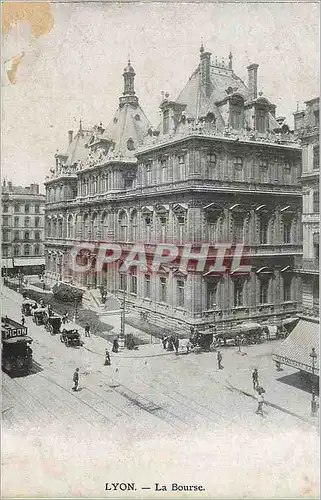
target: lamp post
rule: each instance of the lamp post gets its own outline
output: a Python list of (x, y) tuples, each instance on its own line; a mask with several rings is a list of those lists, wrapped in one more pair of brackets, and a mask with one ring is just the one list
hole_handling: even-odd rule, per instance
[(119, 347), (122, 348), (124, 347), (125, 341), (125, 318), (126, 298), (126, 293), (124, 290), (123, 297), (123, 301), (121, 305), (121, 310), (122, 308), (121, 315), (121, 329), (119, 341)]
[(312, 360), (312, 386), (311, 393), (312, 391), (311, 408), (311, 416), (316, 416), (317, 410), (317, 406), (315, 398), (314, 376), (315, 372), (315, 364), (317, 356), (316, 351), (315, 353), (315, 348), (312, 348), (312, 352), (311, 350), (310, 356)]

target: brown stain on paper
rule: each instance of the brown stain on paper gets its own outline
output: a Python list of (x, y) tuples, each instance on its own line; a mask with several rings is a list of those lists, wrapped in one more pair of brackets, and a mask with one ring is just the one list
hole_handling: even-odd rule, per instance
[[(30, 26), (32, 35), (37, 38), (42, 35), (48, 34), (51, 30), (54, 24), (53, 16), (50, 3), (46, 2), (4, 2), (2, 5), (2, 33), (5, 34), (9, 32), (12, 27), (20, 21), (26, 21)], [(16, 76), (18, 68), (25, 54), (23, 53), (15, 56), (10, 60), (11, 66), (7, 73), (10, 84), (16, 84)]]
[(7, 34), (11, 27), (20, 21), (27, 21), (30, 25), (31, 31), (34, 36), (37, 37), (44, 35), (50, 32), (54, 24), (53, 16), (50, 2), (4, 2), (2, 5), (2, 30), (3, 34)]

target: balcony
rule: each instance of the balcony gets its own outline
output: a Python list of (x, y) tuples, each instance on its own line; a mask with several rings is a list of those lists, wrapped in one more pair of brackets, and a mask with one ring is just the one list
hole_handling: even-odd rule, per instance
[(302, 255), (302, 246), (298, 244), (289, 244), (283, 243), (281, 244), (264, 244), (246, 247), (246, 255), (251, 256), (264, 256), (293, 255)]
[(181, 128), (181, 133), (169, 134), (162, 136), (151, 136), (144, 139), (139, 145), (139, 149), (138, 153), (142, 153), (166, 144), (174, 142), (190, 137), (204, 137), (221, 139), (227, 142), (235, 142), (236, 139), (241, 143), (272, 144), (278, 147), (285, 147), (293, 149), (301, 149), (296, 138), (294, 136), (283, 134), (277, 134), (269, 132), (259, 133), (256, 131), (247, 131), (246, 129), (238, 130), (234, 130), (226, 127), (225, 130), (220, 130), (214, 125), (210, 125), (203, 122), (198, 122), (194, 121), (194, 123), (188, 124)]
[(319, 260), (317, 259), (311, 259), (303, 258), (299, 266), (298, 271), (302, 273), (313, 274), (319, 274)]

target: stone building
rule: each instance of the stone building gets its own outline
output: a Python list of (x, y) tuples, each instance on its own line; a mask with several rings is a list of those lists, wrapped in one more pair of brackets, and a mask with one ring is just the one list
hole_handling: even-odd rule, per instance
[(151, 255), (157, 243), (191, 244), (195, 249), (204, 242), (213, 245), (218, 242), (229, 244), (244, 243), (251, 272), (243, 275), (237, 271), (215, 275), (189, 268), (183, 273), (175, 263), (162, 266), (157, 274), (152, 272), (140, 273), (134, 266), (126, 273), (108, 265), (99, 275), (92, 273), (81, 277), (81, 283), (94, 288), (102, 284), (116, 294), (126, 294), (127, 305), (152, 323), (205, 328), (215, 324), (220, 331), (244, 322), (277, 324), (294, 315), (300, 305), (300, 278), (294, 271), (295, 259), (302, 256), (301, 201), (301, 149), (285, 121), (276, 117), (276, 107), (258, 89), (258, 64), (248, 66), (248, 83), (234, 73), (232, 53), (226, 63), (213, 57), (201, 46), (199, 64), (176, 100), (172, 100), (167, 92), (160, 103), (161, 122), (157, 130), (152, 127), (140, 106), (134, 88), (135, 72), (129, 62), (124, 72), (124, 91), (114, 118), (105, 130), (101, 124), (87, 131), (80, 127), (74, 138), (69, 131), (69, 147), (66, 153), (56, 155), (56, 165), (46, 183), (46, 223), (47, 273), (53, 279), (75, 281), (76, 277), (66, 264), (66, 257), (74, 244), (81, 241), (111, 241), (119, 244), (128, 253), (135, 243), (145, 243)]
[(319, 145), (319, 97), (306, 102), (306, 109), (303, 111), (298, 111), (294, 113), (294, 117), (295, 131), (301, 141), (302, 147), (302, 175), (301, 180), (303, 200), (303, 212), (302, 216), (303, 236), (303, 256), (302, 263), (299, 267), (302, 283), (302, 313), (311, 318), (319, 318), (319, 232), (320, 220), (319, 199), (320, 167), (319, 160), (320, 156)]
[(2, 274), (12, 275), (21, 272), (25, 274), (37, 274), (43, 271), (45, 262), (44, 253), (44, 225), (45, 195), (40, 193), (38, 184), (31, 184), (27, 187), (15, 186), (10, 182), (3, 181), (2, 190)]

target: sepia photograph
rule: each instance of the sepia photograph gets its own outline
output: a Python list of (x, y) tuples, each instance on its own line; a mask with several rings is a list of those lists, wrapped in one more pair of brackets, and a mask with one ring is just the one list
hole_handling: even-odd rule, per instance
[(319, 117), (320, 4), (316, 2), (213, 2), (59, 0), (54, 2), (2, 1), (1, 198), (1, 278), (2, 365), (1, 498), (206, 499), (258, 499), (319, 498), (319, 333), (319, 184), (320, 180)]

